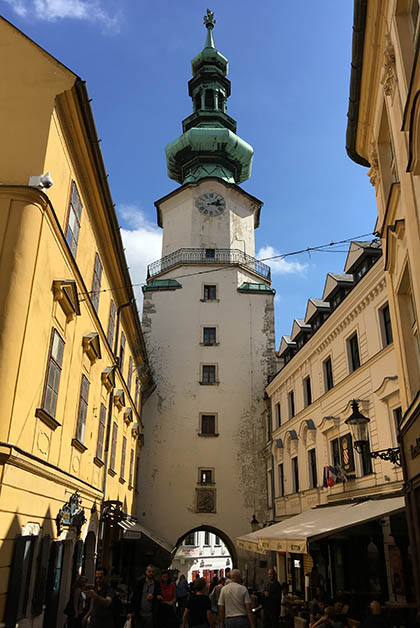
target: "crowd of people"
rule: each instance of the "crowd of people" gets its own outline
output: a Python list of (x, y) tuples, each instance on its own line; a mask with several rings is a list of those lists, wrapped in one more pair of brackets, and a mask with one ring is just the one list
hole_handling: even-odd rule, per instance
[[(169, 571), (162, 571), (159, 579), (155, 579), (155, 571), (153, 565), (148, 565), (143, 576), (137, 583), (130, 597), (122, 586), (114, 589), (108, 584), (106, 569), (99, 569), (96, 573), (95, 585), (88, 585), (86, 577), (80, 576), (73, 585), (69, 601), (64, 612), (68, 617), (67, 628), (167, 628), (256, 628), (262, 623), (264, 628), (292, 628), (297, 607), (310, 628), (349, 628), (348, 618), (349, 606), (342, 600), (331, 601), (319, 586), (315, 588), (313, 599), (308, 606), (298, 606), (303, 602), (290, 594), (288, 584), (279, 584), (274, 569), (268, 569), (268, 579), (260, 596), (250, 596), (248, 589), (242, 583), (242, 575), (238, 569), (226, 570), (225, 577), (214, 576), (211, 582), (197, 575), (194, 582), (188, 583), (184, 575), (174, 579)], [(371, 601), (370, 614), (360, 628), (388, 628), (378, 601)]]

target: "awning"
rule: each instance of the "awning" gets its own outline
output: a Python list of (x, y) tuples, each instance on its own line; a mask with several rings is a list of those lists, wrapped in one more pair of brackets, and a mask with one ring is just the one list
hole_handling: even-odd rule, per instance
[(164, 549), (168, 552), (171, 553), (173, 549), (172, 545), (166, 541), (160, 538), (156, 535), (138, 523), (131, 520), (122, 521), (118, 524), (123, 530), (123, 539), (129, 539), (133, 540), (140, 539), (145, 536), (152, 541)]
[(358, 503), (315, 508), (273, 525), (244, 536), (237, 539), (237, 547), (260, 553), (271, 550), (282, 552), (308, 553), (308, 546), (309, 542), (328, 536), (332, 533), (400, 511), (405, 508), (405, 501), (403, 497), (364, 501)]

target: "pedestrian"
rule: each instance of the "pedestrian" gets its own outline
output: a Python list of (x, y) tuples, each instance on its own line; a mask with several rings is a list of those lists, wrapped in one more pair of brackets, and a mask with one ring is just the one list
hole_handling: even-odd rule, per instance
[(389, 623), (382, 612), (382, 609), (379, 600), (374, 600), (370, 602), (369, 608), (370, 612), (369, 615), (362, 624), (360, 628), (388, 628)]
[(154, 578), (154, 566), (149, 564), (146, 568), (145, 575), (139, 582), (135, 589), (132, 603), (131, 612), (127, 614), (127, 619), (134, 617), (136, 624), (136, 628), (158, 628), (158, 620), (159, 602), (162, 598), (160, 584)]
[(212, 578), (209, 589), (209, 595), (211, 595), (215, 587), (217, 586), (218, 582), (219, 579), (217, 575), (214, 575)]
[(218, 628), (219, 624), (219, 617), (218, 602), (220, 595), (221, 590), (226, 580), (222, 577), (218, 579), (218, 582), (210, 596), (212, 607), (212, 611), (214, 614), (214, 627)]
[(108, 573), (106, 568), (101, 568), (96, 570), (95, 581), (95, 585), (86, 585), (85, 590), (86, 597), (90, 599), (90, 608), (82, 620), (82, 626), (86, 624), (89, 618), (89, 628), (115, 628), (114, 619), (112, 608), (112, 604), (114, 596), (114, 591), (107, 583), (107, 577)]
[(67, 628), (80, 628), (82, 625), (82, 621), (88, 609), (88, 601), (85, 592), (85, 588), (87, 584), (87, 578), (84, 576), (78, 576), (75, 581), (72, 587), (69, 601), (64, 610), (64, 613), (68, 616)]
[(247, 588), (241, 584), (242, 580), (241, 573), (238, 569), (233, 569), (231, 573), (231, 582), (223, 587), (220, 593), (218, 604), (220, 625), (229, 628), (255, 628), (255, 621), (252, 612), (252, 607), (250, 598)]
[(229, 584), (232, 582), (231, 575), (231, 570), (228, 566), (225, 570), (225, 585)]
[(175, 628), (176, 624), (176, 613), (175, 609), (176, 601), (176, 589), (175, 584), (171, 581), (169, 572), (166, 570), (161, 573), (160, 587), (161, 589), (161, 594), (159, 610), (159, 628)]
[(188, 623), (189, 628), (206, 628), (213, 627), (213, 615), (211, 609), (211, 602), (208, 593), (208, 586), (207, 581), (203, 578), (199, 578), (195, 583), (195, 595), (190, 597), (184, 612), (182, 624), (182, 628), (186, 628)]
[(264, 595), (262, 603), (264, 614), (264, 628), (278, 628), (281, 604), (282, 592), (281, 586), (277, 579), (276, 574), (274, 569), (270, 568), (268, 571), (268, 581), (264, 587)]
[(189, 597), (190, 592), (188, 584), (185, 575), (181, 574), (178, 582), (176, 586), (177, 612), (178, 624), (181, 624), (184, 613)]
[(287, 583), (284, 583), (281, 587), (281, 605), (280, 616), (284, 623), (290, 616), (291, 614), (291, 608), (290, 604), (291, 600), (291, 596), (289, 595), (289, 591)]

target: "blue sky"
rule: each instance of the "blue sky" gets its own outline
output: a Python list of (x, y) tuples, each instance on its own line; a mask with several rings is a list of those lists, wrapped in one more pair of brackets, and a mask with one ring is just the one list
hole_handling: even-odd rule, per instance
[[(238, 121), (238, 134), (255, 148), (252, 178), (242, 187), (264, 201), (260, 228), (256, 230), (256, 249), (260, 257), (288, 252), (373, 231), (376, 218), (375, 194), (366, 175), (366, 169), (353, 163), (344, 152), (350, 72), (353, 2), (349, 0), (290, 2), (283, 0), (212, 0), (210, 5), (217, 21), (214, 31), (215, 45), (229, 60), (229, 75), (233, 91), (228, 103), (228, 113)], [(203, 46), (206, 35), (202, 20), (209, 2), (200, 0), (117, 0), (0, 0), (1, 14), (84, 79), (88, 87), (114, 200), (117, 206), (134, 284), (144, 280), (144, 264), (160, 257), (160, 231), (156, 226), (154, 201), (178, 186), (166, 176), (165, 145), (181, 133), (181, 122), (192, 110), (186, 87), (191, 74), (190, 61)], [(346, 246), (340, 246), (338, 252), (304, 254), (273, 265), (273, 286), (276, 290), (276, 342), (291, 330), (293, 318), (305, 315), (307, 297), (320, 297), (327, 271), (342, 272)]]

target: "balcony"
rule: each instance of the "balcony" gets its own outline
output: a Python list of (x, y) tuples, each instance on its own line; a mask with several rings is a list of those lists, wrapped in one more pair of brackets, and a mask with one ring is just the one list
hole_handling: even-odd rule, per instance
[(175, 267), (182, 265), (199, 265), (206, 264), (215, 266), (218, 265), (239, 265), (267, 280), (271, 279), (271, 271), (269, 266), (248, 255), (240, 250), (236, 249), (216, 249), (194, 248), (182, 248), (154, 262), (148, 266), (147, 278), (149, 279)]

